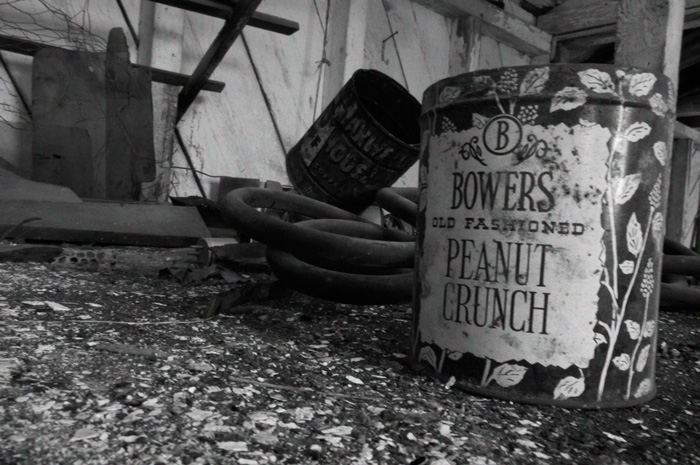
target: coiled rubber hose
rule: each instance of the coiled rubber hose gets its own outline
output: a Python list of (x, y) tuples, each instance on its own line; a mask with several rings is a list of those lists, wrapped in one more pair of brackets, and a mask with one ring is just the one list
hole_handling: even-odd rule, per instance
[[(226, 220), (246, 235), (268, 245), (267, 258), (274, 272), (282, 279), (305, 293), (332, 301), (350, 303), (392, 303), (411, 301), (413, 284), (414, 238), (410, 235), (378, 226), (356, 215), (318, 201), (294, 194), (257, 188), (242, 188), (229, 193), (222, 201), (221, 208)], [(272, 208), (285, 210), (313, 218), (324, 218), (291, 224), (259, 212), (256, 208)]]

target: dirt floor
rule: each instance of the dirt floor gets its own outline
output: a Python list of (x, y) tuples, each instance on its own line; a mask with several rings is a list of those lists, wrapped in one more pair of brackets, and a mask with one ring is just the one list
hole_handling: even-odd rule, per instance
[(657, 369), (658, 397), (646, 406), (619, 410), (589, 411), (525, 405), (474, 396), (412, 371), (405, 363), (410, 321), (410, 306), (354, 306), (329, 303), (289, 292), (248, 294), (248, 301), (206, 320), (212, 298), (225, 290), (268, 289), (274, 277), (258, 267), (223, 273), (197, 271), (192, 254), (186, 250), (110, 249), (94, 257), (70, 248), (65, 259), (52, 265), (33, 263), (0, 263), (0, 464), (411, 464), (415, 465), (502, 464), (700, 464), (700, 316), (689, 313), (662, 312)]

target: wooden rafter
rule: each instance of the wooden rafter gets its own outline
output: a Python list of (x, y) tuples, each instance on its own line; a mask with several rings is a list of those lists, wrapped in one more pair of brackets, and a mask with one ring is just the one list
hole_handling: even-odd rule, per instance
[(196, 97), (214, 71), (242, 31), (262, 0), (242, 0), (227, 18), (224, 25), (200, 61), (191, 77), (178, 96), (178, 105), (176, 121), (179, 121)]
[[(537, 27), (555, 36), (563, 36), (558, 40), (580, 37), (588, 37), (598, 35), (614, 33), (618, 17), (618, 7), (621, 0), (568, 0), (537, 19)], [(691, 26), (698, 26), (694, 23), (700, 16), (700, 0), (686, 0), (686, 8), (685, 19), (686, 23), (691, 22)]]
[[(227, 19), (238, 6), (236, 2), (217, 0), (150, 0), (155, 2), (206, 15), (223, 19)], [(250, 26), (286, 35), (292, 35), (299, 30), (299, 24), (296, 22), (264, 13), (254, 12), (247, 23)]]
[(531, 56), (536, 56), (550, 53), (552, 38), (550, 34), (526, 22), (514, 15), (484, 0), (416, 0), (421, 4), (446, 16), (458, 17), (463, 16), (473, 16), (483, 21), (482, 29), (484, 33), (513, 48)]
[[(34, 56), (39, 50), (47, 48), (60, 49), (58, 47), (53, 46), (32, 41), (0, 34), (0, 50), (11, 52), (28, 56)], [(156, 68), (131, 63), (131, 67), (150, 70), (153, 81), (170, 85), (183, 86), (188, 82), (189, 76), (182, 74)], [(225, 86), (225, 82), (207, 80), (203, 85), (202, 90), (221, 93)]]

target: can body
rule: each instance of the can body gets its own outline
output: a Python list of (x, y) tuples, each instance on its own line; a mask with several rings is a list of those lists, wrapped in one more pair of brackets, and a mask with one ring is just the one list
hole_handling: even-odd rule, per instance
[(667, 78), (639, 70), (600, 65), (554, 65), (541, 67), (515, 67), (471, 73), (440, 81), (425, 91), (421, 120), (422, 140), (416, 278), (412, 343), (413, 362), (445, 376), (454, 376), (459, 385), (471, 391), (510, 400), (586, 408), (621, 407), (642, 403), (655, 396), (654, 367), (663, 235), (675, 93)]
[(371, 204), (377, 189), (391, 185), (418, 160), (420, 103), (395, 81), (380, 72), (368, 70), (358, 70), (347, 83), (300, 140), (289, 152), (286, 159), (287, 173), (292, 184), (301, 194), (352, 211), (360, 211)]

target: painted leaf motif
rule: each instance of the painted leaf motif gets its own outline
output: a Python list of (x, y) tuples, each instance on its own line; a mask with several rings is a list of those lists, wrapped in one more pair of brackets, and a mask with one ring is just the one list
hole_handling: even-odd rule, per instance
[(640, 334), (640, 327), (639, 323), (636, 322), (628, 319), (624, 321), (625, 325), (630, 337), (632, 340), (636, 340), (639, 338)]
[(636, 256), (641, 252), (643, 239), (642, 235), (641, 224), (637, 221), (636, 214), (632, 212), (632, 215), (627, 225), (626, 234), (627, 245), (629, 252)]
[(656, 323), (654, 320), (650, 320), (645, 323), (643, 331), (643, 337), (646, 338), (652, 337), (654, 333), (656, 328)]
[(497, 384), (503, 387), (509, 387), (517, 384), (522, 380), (528, 369), (527, 367), (513, 364), (503, 364), (494, 369), (491, 377)]
[(587, 70), (578, 72), (579, 78), (583, 84), (596, 93), (607, 93), (616, 94), (614, 85), (611, 77), (608, 73), (595, 69), (589, 69)]
[(667, 148), (665, 142), (660, 141), (653, 144), (653, 151), (655, 156), (661, 165), (665, 166), (667, 155)]
[(651, 378), (646, 379), (642, 380), (635, 392), (633, 397), (638, 398), (643, 397), (651, 393), (653, 386), (653, 382)]
[(630, 356), (627, 354), (622, 354), (612, 359), (612, 363), (620, 370), (622, 371), (626, 371), (629, 369), (630, 365)]
[(425, 361), (433, 367), (437, 372), (437, 361), (436, 363), (437, 358), (435, 353), (433, 349), (428, 346), (424, 346), (419, 353), (419, 362)]
[(651, 345), (649, 344), (644, 347), (640, 351), (635, 364), (635, 371), (639, 372), (643, 371), (647, 363), (651, 347)]
[(634, 174), (628, 175), (616, 181), (616, 185), (614, 199), (617, 204), (623, 204), (629, 200), (636, 192), (642, 178), (641, 173), (636, 173)]
[(564, 400), (566, 399), (580, 396), (585, 391), (585, 379), (571, 376), (562, 379), (555, 388), (553, 394), (555, 400)]
[(464, 354), (460, 352), (456, 351), (449, 352), (448, 357), (448, 358), (454, 361), (460, 360), (463, 356)]
[(483, 129), (485, 126), (488, 120), (488, 118), (484, 116), (477, 113), (473, 113), (472, 118), (472, 122), (473, 126), (479, 129)]
[(637, 122), (630, 125), (625, 132), (623, 136), (624, 139), (630, 142), (635, 142), (647, 136), (650, 132), (651, 128), (647, 123), (643, 122)]
[(634, 264), (631, 260), (627, 260), (625, 261), (619, 265), (619, 267), (623, 274), (628, 275), (632, 273), (634, 269)]
[(455, 99), (460, 95), (460, 88), (458, 87), (449, 86), (444, 88), (440, 94), (439, 98), (439, 102), (442, 104), (446, 103)]
[(629, 83), (629, 92), (630, 94), (638, 97), (647, 95), (651, 90), (655, 83), (657, 79), (653, 74), (649, 73), (642, 73), (640, 74), (636, 74), (631, 76)]
[(606, 336), (600, 333), (595, 333), (594, 338), (594, 340), (596, 344), (596, 346), (598, 346), (602, 344), (606, 344), (608, 342)]
[(660, 93), (656, 93), (649, 99), (650, 106), (653, 112), (657, 115), (661, 117), (665, 116), (669, 109), (669, 108)]
[(552, 99), (551, 103), (550, 112), (553, 112), (557, 110), (563, 110), (567, 111), (581, 106), (586, 103), (587, 95), (585, 91), (576, 87), (566, 87), (555, 94)]
[(533, 94), (542, 92), (549, 78), (549, 70), (548, 66), (543, 68), (536, 68), (527, 73), (520, 86), (520, 92), (522, 95)]
[(657, 242), (660, 241), (663, 237), (664, 221), (662, 212), (657, 211), (654, 215), (652, 222), (652, 233)]

